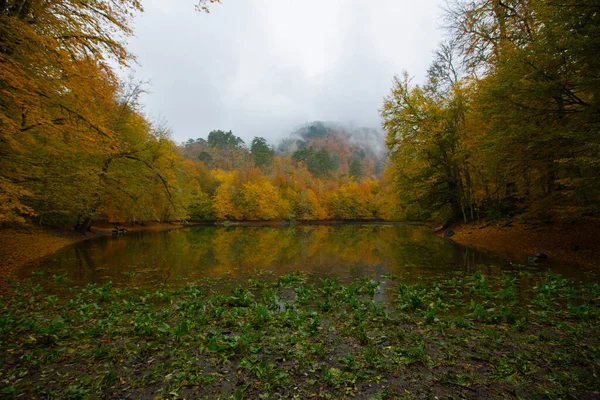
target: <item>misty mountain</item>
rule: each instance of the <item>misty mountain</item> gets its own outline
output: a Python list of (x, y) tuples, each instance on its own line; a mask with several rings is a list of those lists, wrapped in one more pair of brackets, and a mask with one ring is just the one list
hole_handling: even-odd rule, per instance
[[(383, 133), (375, 129), (351, 127), (336, 123), (316, 121), (301, 126), (292, 132), (270, 151), (283, 158), (289, 158), (296, 163), (303, 163), (314, 176), (337, 179), (348, 176), (358, 179), (365, 177), (380, 177), (383, 167), (385, 154)], [(210, 169), (216, 168), (228, 170), (253, 164), (254, 155), (251, 147), (230, 131), (215, 130), (209, 133), (208, 138), (189, 139), (183, 146), (184, 158), (202, 161)], [(254, 139), (261, 141), (267, 145), (263, 138)]]
[(316, 175), (322, 175), (332, 173), (337, 176), (352, 175), (358, 178), (367, 175), (380, 175), (382, 170), (385, 156), (384, 145), (384, 136), (382, 132), (373, 128), (356, 127), (330, 122), (314, 121), (298, 128), (287, 137), (281, 141), (277, 147), (277, 153), (282, 156), (289, 155), (296, 161), (305, 161), (312, 173)]

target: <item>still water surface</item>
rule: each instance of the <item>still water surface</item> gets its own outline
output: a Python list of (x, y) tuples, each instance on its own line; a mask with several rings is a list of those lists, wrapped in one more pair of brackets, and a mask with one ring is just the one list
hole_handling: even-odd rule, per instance
[[(120, 237), (105, 237), (82, 242), (68, 247), (22, 270), (21, 277), (31, 276), (40, 282), (47, 282), (62, 276), (69, 286), (111, 282), (116, 286), (154, 289), (178, 286), (204, 277), (219, 278), (242, 282), (259, 271), (266, 280), (292, 272), (302, 271), (315, 281), (327, 277), (337, 277), (342, 284), (363, 276), (384, 282), (389, 275), (399, 276), (404, 282), (423, 283), (448, 279), (472, 274), (476, 271), (490, 275), (499, 275), (506, 271), (515, 271), (524, 267), (512, 263), (503, 257), (465, 248), (434, 236), (429, 227), (398, 224), (353, 224), (351, 225), (280, 227), (233, 227), (199, 226), (160, 232), (145, 232), (129, 233)], [(559, 265), (546, 264), (538, 267), (526, 267), (535, 270), (551, 268), (555, 271), (575, 278), (583, 272)]]

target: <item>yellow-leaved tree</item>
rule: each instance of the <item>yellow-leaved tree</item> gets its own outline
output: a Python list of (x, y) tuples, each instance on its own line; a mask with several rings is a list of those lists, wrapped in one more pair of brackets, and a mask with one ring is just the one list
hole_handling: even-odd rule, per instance
[(0, 194), (0, 222), (21, 222), (26, 216), (38, 215), (38, 223), (75, 223), (79, 230), (84, 231), (89, 228), (94, 218), (101, 217), (113, 220), (178, 219), (186, 216), (189, 199), (183, 191), (182, 158), (165, 128), (151, 126), (138, 107), (139, 86), (128, 87), (118, 82), (111, 65), (127, 66), (133, 58), (125, 49), (125, 40), (132, 32), (130, 24), (135, 13), (143, 10), (138, 0), (13, 0), (0, 2)]
[[(3, 206), (1, 220), (21, 220), (23, 213), (34, 213), (39, 203), (58, 194), (60, 190), (44, 181), (56, 166), (51, 160), (65, 158), (66, 165), (75, 151), (88, 150), (98, 146), (112, 146), (118, 137), (105, 122), (106, 113), (96, 111), (113, 102), (116, 88), (114, 75), (107, 63), (109, 58), (125, 66), (132, 57), (125, 48), (123, 39), (131, 33), (130, 22), (134, 12), (141, 10), (140, 2), (130, 0), (96, 1), (70, 0), (12, 0), (0, 2), (0, 167), (0, 198), (8, 197), (8, 205)], [(32, 189), (44, 188), (44, 195), (38, 195)], [(35, 188), (30, 188), (32, 182), (36, 183)], [(34, 202), (25, 201), (29, 196)]]

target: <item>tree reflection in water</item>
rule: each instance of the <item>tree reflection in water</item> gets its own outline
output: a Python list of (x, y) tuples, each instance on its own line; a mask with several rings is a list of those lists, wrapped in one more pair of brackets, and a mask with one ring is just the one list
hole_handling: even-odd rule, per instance
[(229, 227), (199, 226), (161, 232), (139, 232), (116, 238), (101, 238), (73, 245), (21, 271), (22, 276), (29, 276), (33, 270), (43, 271), (46, 278), (66, 274), (70, 284), (105, 283), (112, 280), (114, 285), (140, 287), (174, 286), (205, 277), (225, 277), (236, 280), (244, 280), (261, 270), (263, 279), (274, 279), (281, 275), (297, 271), (307, 273), (310, 279), (318, 280), (327, 277), (335, 277), (344, 284), (360, 277), (379, 280), (388, 275), (396, 275), (405, 280), (417, 283), (432, 280), (447, 279), (476, 271), (495, 274), (510, 266), (507, 261), (447, 242), (433, 235), (428, 227), (396, 224), (353, 224), (349, 225), (281, 227)]

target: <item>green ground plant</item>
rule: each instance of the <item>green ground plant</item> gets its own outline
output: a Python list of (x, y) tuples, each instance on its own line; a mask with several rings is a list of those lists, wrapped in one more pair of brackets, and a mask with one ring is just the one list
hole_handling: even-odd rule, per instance
[(11, 281), (0, 299), (0, 395), (4, 398), (73, 398), (82, 399), (129, 398), (219, 398), (223, 399), (286, 398), (592, 398), (600, 396), (600, 287), (596, 276), (589, 275), (583, 284), (551, 273), (490, 276), (479, 273), (430, 285), (405, 282), (396, 277), (386, 285), (384, 302), (373, 300), (381, 291), (381, 283), (364, 277), (345, 285), (330, 277), (313, 283), (307, 276), (296, 273), (265, 281), (258, 275), (229, 287), (221, 282), (206, 279), (180, 288), (149, 291), (119, 288), (109, 284), (56, 291), (69, 282), (53, 278), (45, 288), (22, 281)]

